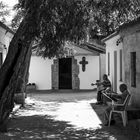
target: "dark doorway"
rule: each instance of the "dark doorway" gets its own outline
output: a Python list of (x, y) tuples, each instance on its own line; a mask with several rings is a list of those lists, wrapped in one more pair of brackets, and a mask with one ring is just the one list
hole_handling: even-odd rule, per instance
[(59, 89), (72, 89), (72, 59), (70, 58), (63, 58), (59, 59)]

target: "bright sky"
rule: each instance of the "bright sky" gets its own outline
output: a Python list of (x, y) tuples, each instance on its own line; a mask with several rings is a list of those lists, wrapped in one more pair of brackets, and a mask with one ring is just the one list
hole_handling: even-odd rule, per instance
[[(9, 9), (12, 9), (15, 4), (18, 3), (18, 0), (0, 0), (1, 1), (5, 4), (9, 6)], [(14, 14), (13, 10), (12, 12), (11, 10), (10, 15), (11, 16), (7, 17), (8, 24), (11, 20), (12, 18), (12, 17)]]
[(19, 1), (17, 0), (0, 0), (2, 1), (6, 4), (11, 7), (13, 7), (13, 5), (14, 5)]

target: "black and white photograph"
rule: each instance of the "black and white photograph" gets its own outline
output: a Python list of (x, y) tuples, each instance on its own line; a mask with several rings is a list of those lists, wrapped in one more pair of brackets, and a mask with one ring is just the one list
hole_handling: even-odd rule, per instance
[(140, 140), (140, 0), (0, 0), (0, 140)]

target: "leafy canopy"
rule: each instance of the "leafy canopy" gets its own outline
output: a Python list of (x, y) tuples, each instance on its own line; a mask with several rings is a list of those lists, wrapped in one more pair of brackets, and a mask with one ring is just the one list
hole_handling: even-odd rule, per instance
[(123, 24), (131, 21), (140, 17), (140, 1), (138, 0), (89, 0), (90, 16), (91, 17), (90, 20), (89, 29), (90, 27), (91, 36), (93, 37), (98, 34), (99, 35), (107, 36), (108, 35), (115, 31), (119, 26)]
[(8, 6), (1, 1), (0, 2), (0, 21), (2, 22), (6, 22), (6, 17), (8, 16), (10, 11), (8, 10)]
[[(18, 5), (17, 5), (13, 8), (17, 10), (17, 14), (15, 17), (12, 22), (12, 26), (16, 29), (19, 25), (22, 19), (24, 19), (25, 14), (31, 14), (27, 11), (30, 11), (30, 9), (35, 10), (33, 3), (38, 3), (40, 4), (40, 8), (38, 12), (38, 21), (35, 21), (31, 23), (36, 29), (36, 33), (35, 42), (39, 45), (36, 45), (36, 49), (38, 54), (43, 56), (44, 57), (52, 57), (60, 51), (66, 41), (78, 42), (84, 38), (85, 38), (85, 29), (88, 24), (88, 13), (86, 8), (86, 4), (85, 0), (35, 0), (37, 1), (31, 0), (20, 0)], [(36, 26), (34, 24), (37, 22)], [(28, 21), (26, 22), (30, 22), (32, 21)]]
[(41, 6), (38, 10), (38, 21), (29, 21), (36, 29), (36, 36), (35, 41), (37, 45), (35, 46), (38, 54), (44, 57), (52, 57), (59, 53), (62, 49), (65, 41), (72, 41), (77, 43), (85, 38), (85, 33), (88, 29), (91, 38), (99, 37), (104, 37), (110, 34), (116, 30), (119, 26), (132, 20), (137, 19), (140, 15), (140, 0), (35, 0), (19, 0), (19, 4), (15, 5), (14, 9), (17, 10), (17, 14), (12, 22), (12, 26), (15, 30), (19, 27), (20, 23), (26, 14), (30, 14), (29, 9), (35, 10), (33, 3), (37, 3)]

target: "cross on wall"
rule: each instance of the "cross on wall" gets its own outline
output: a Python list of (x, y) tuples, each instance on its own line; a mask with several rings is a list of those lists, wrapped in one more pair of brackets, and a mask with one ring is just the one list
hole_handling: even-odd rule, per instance
[(82, 71), (84, 72), (86, 69), (86, 64), (88, 64), (88, 60), (87, 62), (85, 57), (82, 57), (82, 61), (81, 61), (78, 63), (82, 65)]

